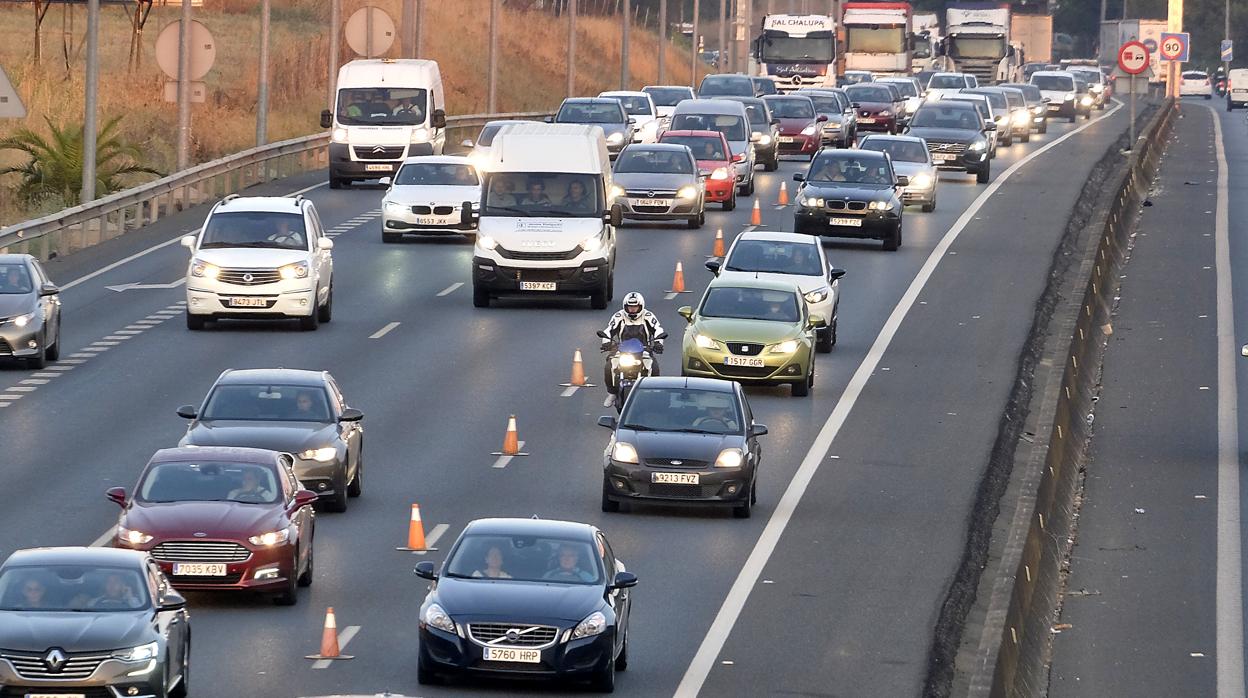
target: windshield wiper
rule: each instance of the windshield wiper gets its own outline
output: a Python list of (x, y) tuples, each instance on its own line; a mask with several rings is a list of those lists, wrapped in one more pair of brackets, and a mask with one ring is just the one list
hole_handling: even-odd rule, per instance
[(531, 212), (529, 209), (517, 207), (487, 205), (486, 211), (487, 213), (500, 212), (505, 212), (523, 214), (527, 214)]
[(262, 248), (266, 249), (270, 248), (283, 249), (287, 249), (283, 246), (265, 242), (211, 242), (200, 245), (200, 249), (209, 248)]
[(450, 572), (444, 572), (441, 576), (448, 578), (465, 579), (475, 579), (470, 575), (466, 575)]
[(619, 428), (629, 429), (637, 431), (659, 431), (656, 428), (644, 425), (630, 423), (624, 424)]
[(689, 433), (704, 434), (721, 435), (727, 432), (713, 431), (691, 427), (686, 428), (672, 429), (666, 431), (681, 433)]

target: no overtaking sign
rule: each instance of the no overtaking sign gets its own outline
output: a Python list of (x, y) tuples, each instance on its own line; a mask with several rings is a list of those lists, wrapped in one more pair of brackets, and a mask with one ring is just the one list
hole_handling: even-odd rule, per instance
[(1118, 64), (1122, 71), (1131, 75), (1137, 75), (1143, 73), (1149, 67), (1149, 52), (1142, 42), (1134, 41), (1129, 41), (1122, 46), (1118, 54)]

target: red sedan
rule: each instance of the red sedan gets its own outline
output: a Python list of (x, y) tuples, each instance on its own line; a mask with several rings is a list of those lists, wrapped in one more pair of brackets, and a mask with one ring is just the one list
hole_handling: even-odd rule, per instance
[(899, 129), (899, 122), (904, 110), (904, 102), (896, 88), (883, 83), (875, 84), (868, 83), (850, 86), (844, 89), (858, 113), (857, 123), (861, 131), (881, 131), (891, 134), (897, 133)]
[(245, 448), (207, 447), (158, 450), (144, 469), (132, 494), (119, 487), (108, 490), (107, 497), (122, 507), (115, 538), (116, 547), (149, 551), (176, 588), (191, 590), (241, 590), (274, 594), (278, 605), (295, 605), (297, 586), (310, 586), (313, 578), (314, 493), (302, 488), (294, 475), (290, 456), (273, 451)]
[(674, 143), (688, 146), (694, 154), (699, 170), (704, 175), (705, 197), (706, 202), (722, 203), (723, 210), (730, 211), (736, 207), (736, 190), (731, 151), (728, 142), (723, 134), (717, 131), (683, 130), (670, 130), (663, 133), (658, 140), (662, 143)]
[(779, 120), (779, 146), (781, 155), (801, 155), (812, 158), (821, 145), (822, 135), (822, 124), (828, 120), (827, 115), (817, 114), (814, 103), (810, 97), (798, 94), (790, 95), (769, 95), (764, 97), (774, 117)]

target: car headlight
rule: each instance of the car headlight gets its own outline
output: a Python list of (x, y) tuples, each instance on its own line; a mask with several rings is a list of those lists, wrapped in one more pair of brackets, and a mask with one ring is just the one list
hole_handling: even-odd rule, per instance
[(152, 660), (158, 657), (159, 649), (158, 643), (154, 641), (146, 644), (117, 651), (113, 654), (113, 658), (126, 662), (136, 662)]
[(36, 313), (32, 311), (33, 312), (27, 314), (18, 316), (12, 319), (12, 323), (19, 328), (25, 327), (35, 319)]
[(891, 210), (894, 204), (890, 201), (873, 201), (868, 204), (868, 210), (879, 210), (884, 211)]
[(925, 99), (929, 101), (936, 101), (941, 100), (942, 94), (938, 92), (933, 92), (925, 95)]
[(331, 133), (331, 141), (335, 143), (348, 143), (348, 133), (347, 129), (340, 127), (333, 129)]
[(494, 250), (497, 246), (497, 241), (489, 235), (477, 235), (476, 244), (484, 250)]
[(770, 144), (772, 140), (771, 136), (767, 134), (764, 134), (759, 137), (757, 144), (762, 146), (766, 146)]
[(1031, 114), (1025, 111), (1021, 111), (1014, 114), (1013, 121), (1015, 125), (1020, 126), (1026, 125), (1030, 122)]
[(696, 198), (698, 194), (698, 188), (692, 185), (686, 185), (679, 189), (676, 194), (677, 198), (691, 200)]
[(1100, 84), (1095, 84), (1091, 86), (1091, 90), (1096, 93), (1100, 93), (1104, 91), (1104, 86)]
[(337, 454), (337, 449), (331, 446), (306, 450), (298, 454), (300, 458), (306, 460), (314, 460), (320, 462), (328, 462), (333, 460)]
[(119, 524), (117, 528), (117, 538), (131, 545), (143, 545), (153, 540), (153, 536), (138, 530), (131, 529)]
[(624, 139), (624, 134), (620, 132), (616, 132), (611, 134), (606, 137), (606, 143), (613, 145), (617, 145), (623, 143)]
[(586, 252), (594, 252), (598, 250), (602, 247), (603, 241), (602, 233), (601, 231), (585, 239), (580, 243), (580, 247)]
[(825, 122), (824, 129), (826, 131), (836, 131), (840, 130), (841, 126), (840, 122), (833, 121)]
[(602, 612), (595, 611), (579, 623), (573, 631), (572, 636), (573, 639), (578, 639), (595, 636), (604, 632), (607, 626), (607, 621), (605, 616)]
[(741, 450), (737, 448), (727, 448), (720, 452), (714, 464), (718, 468), (740, 468), (743, 462), (743, 455)]
[(456, 626), (444, 609), (438, 603), (432, 603), (425, 609), (421, 619), (426, 625), (448, 633), (456, 634)]
[(609, 198), (615, 199), (618, 198), (623, 198), (626, 196), (626, 192), (624, 188), (618, 185), (612, 185), (609, 194)]
[(968, 146), (968, 150), (974, 152), (980, 152), (986, 150), (988, 144), (986, 140), (982, 139), (977, 139)]
[(825, 199), (818, 197), (802, 197), (801, 202), (803, 206), (811, 208), (822, 208), (825, 204)]
[(263, 547), (271, 547), (277, 545), (286, 543), (289, 539), (290, 535), (289, 529), (282, 529), (252, 536), (247, 539), (253, 545)]
[(1044, 106), (1037, 106), (1032, 108), (1032, 113), (1036, 116), (1042, 116), (1044, 113)]
[(407, 212), (408, 208), (406, 205), (398, 202), (386, 200), (387, 201), (383, 201), (383, 208), (388, 213), (403, 213)]
[(636, 450), (630, 443), (620, 441), (616, 441), (612, 448), (611, 459), (623, 463), (637, 464), (639, 462)]
[(724, 180), (729, 178), (729, 174), (726, 168), (721, 167), (715, 169), (710, 176), (710, 179), (715, 180)]
[(827, 299), (829, 295), (829, 288), (824, 287), (804, 293), (805, 300), (809, 303), (819, 303)]
[(631, 354), (621, 354), (618, 358), (618, 362), (621, 367), (631, 368), (640, 364), (642, 362), (637, 357)]
[(695, 334), (694, 338), (695, 344), (697, 347), (705, 349), (718, 349), (719, 345), (716, 340), (708, 336), (700, 334)]
[(1064, 101), (1073, 101), (1075, 97), (1076, 96), (1072, 93), (1067, 93), (1064, 97)]
[(802, 135), (810, 136), (816, 134), (816, 127), (812, 124), (804, 128), (801, 132)]
[(430, 136), (430, 132), (428, 128), (420, 127), (412, 130), (410, 140), (411, 143), (423, 143), (428, 141)]
[(999, 129), (1003, 128), (1009, 124), (1009, 118), (1005, 116), (995, 118), (995, 122)]
[(920, 173), (910, 178), (910, 187), (916, 189), (928, 189), (933, 185), (934, 181), (931, 175), (924, 173)]
[(310, 270), (308, 263), (304, 262), (300, 262), (291, 264), (278, 268), (282, 279), (286, 280), (290, 280), (307, 278)]
[(1092, 96), (1088, 95), (1083, 95), (1080, 101), (1084, 106), (1090, 106), (1094, 101)]
[(797, 340), (787, 340), (774, 345), (768, 353), (775, 354), (791, 354), (797, 351), (799, 344)]
[(892, 116), (892, 112), (889, 110), (883, 110), (878, 113), (878, 116), (883, 117), (888, 117)]
[(193, 260), (191, 266), (191, 272), (192, 276), (201, 278), (216, 279), (220, 272), (220, 268), (212, 264), (197, 260)]

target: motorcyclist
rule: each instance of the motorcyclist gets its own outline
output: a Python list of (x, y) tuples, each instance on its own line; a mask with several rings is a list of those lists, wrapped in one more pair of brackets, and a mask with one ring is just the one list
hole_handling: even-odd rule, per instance
[[(650, 375), (659, 375), (659, 367), (656, 355), (663, 352), (663, 340), (656, 338), (663, 333), (663, 329), (656, 315), (645, 309), (645, 299), (639, 292), (630, 292), (624, 296), (621, 310), (613, 315), (604, 331), (608, 338), (602, 341), (602, 351), (609, 351), (627, 339), (637, 339), (650, 350), (649, 367)], [(612, 352), (604, 366), (604, 382), (610, 394), (615, 394), (619, 388), (614, 382), (618, 369), (618, 353)]]

